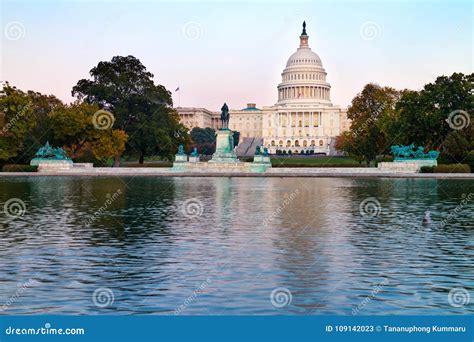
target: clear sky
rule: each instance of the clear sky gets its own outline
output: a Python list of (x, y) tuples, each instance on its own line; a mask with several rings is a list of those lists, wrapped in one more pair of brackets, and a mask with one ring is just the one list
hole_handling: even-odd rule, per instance
[[(305, 2), (285, 1), (193, 2), (172, 1), (42, 1), (0, 0), (2, 36), (1, 44), (1, 80), (7, 80), (21, 89), (30, 89), (57, 96), (67, 102), (73, 101), (70, 91), (79, 79), (88, 77), (88, 71), (100, 61), (109, 60), (116, 55), (134, 55), (155, 75), (155, 82), (163, 85), (173, 92), (175, 105), (205, 107), (215, 111), (226, 101), (232, 109), (244, 108), (247, 102), (256, 102), (258, 107), (272, 105), (278, 100), (276, 88), (288, 58), (298, 47), (302, 21), (306, 20), (310, 46), (321, 58), (332, 87), (332, 103), (346, 107), (367, 82), (373, 82), (398, 88), (418, 89), (440, 75), (450, 75), (454, 72), (473, 73), (473, 7), (471, 1), (317, 1)], [(174, 91), (179, 86), (180, 92)]]

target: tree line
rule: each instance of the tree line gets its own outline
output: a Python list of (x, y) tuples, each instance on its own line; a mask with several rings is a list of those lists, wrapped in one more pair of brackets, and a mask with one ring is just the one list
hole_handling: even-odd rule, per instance
[(159, 156), (165, 159), (171, 159), (180, 144), (189, 144), (190, 139), (186, 128), (180, 123), (179, 116), (173, 108), (171, 92), (161, 85), (156, 85), (153, 80), (154, 77), (137, 58), (130, 56), (116, 56), (110, 61), (102, 61), (90, 70), (90, 79), (80, 79), (72, 90), (72, 94), (76, 99), (72, 104), (66, 104), (54, 96), (31, 91), (23, 91), (5, 82), (0, 93), (0, 163), (28, 164), (40, 146), (49, 141), (51, 145), (64, 147), (74, 160), (89, 159), (104, 163), (113, 160), (115, 165), (119, 165), (122, 156), (134, 156), (143, 164), (145, 156)]
[(474, 104), (474, 74), (465, 75), (461, 73), (455, 73), (449, 77), (445, 76), (438, 77), (434, 83), (426, 84), (420, 91), (408, 90), (399, 90), (389, 87), (383, 87), (376, 84), (367, 84), (363, 89), (352, 101), (346, 114), (351, 121), (350, 130), (343, 133), (336, 140), (336, 148), (357, 160), (369, 163), (375, 160), (378, 156), (388, 154), (392, 145), (406, 145), (413, 144), (441, 152), (441, 157), (453, 163), (462, 163), (474, 151), (474, 127), (472, 123), (472, 116)]
[[(53, 95), (46, 95), (32, 91), (23, 91), (5, 82), (0, 93), (0, 163), (28, 164), (37, 150), (48, 140), (52, 146), (62, 146), (75, 161), (94, 161), (104, 164), (108, 162), (118, 166), (122, 157), (138, 158), (141, 164), (147, 156), (157, 156), (171, 161), (180, 144), (186, 145), (188, 151), (195, 147), (203, 154), (213, 154), (215, 147), (215, 130), (195, 128), (190, 132), (180, 123), (179, 116), (173, 108), (171, 93), (164, 86), (155, 84), (154, 77), (137, 58), (130, 56), (116, 56), (110, 61), (102, 61), (90, 70), (90, 78), (78, 80), (71, 93), (76, 99), (72, 104), (65, 104)], [(408, 145), (412, 143), (440, 151), (443, 157), (460, 164), (474, 149), (474, 130), (471, 119), (474, 103), (473, 85), (474, 74), (454, 73), (451, 77), (441, 76), (418, 91), (400, 90), (371, 83), (366, 85), (360, 93), (355, 96), (348, 109), (347, 115), (351, 122), (350, 130), (337, 137), (336, 148), (359, 161), (366, 161), (368, 165), (379, 156), (388, 154), (391, 145)], [(234, 132), (234, 139), (238, 141), (238, 132)]]

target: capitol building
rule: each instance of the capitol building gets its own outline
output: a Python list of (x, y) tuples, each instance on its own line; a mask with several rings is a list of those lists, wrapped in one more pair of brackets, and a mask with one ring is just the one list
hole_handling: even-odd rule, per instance
[[(327, 75), (320, 58), (309, 46), (309, 37), (306, 32), (306, 24), (303, 22), (303, 30), (299, 38), (300, 42), (296, 51), (290, 56), (282, 73), (281, 83), (277, 87), (277, 102), (272, 106), (265, 106), (259, 109), (255, 104), (248, 104), (247, 108), (239, 110), (230, 110), (229, 128), (240, 132), (241, 142), (239, 148), (245, 145), (252, 154), (256, 145), (265, 145), (271, 154), (280, 151), (299, 153), (309, 151), (331, 155), (336, 153), (334, 146), (336, 136), (349, 129), (350, 123), (346, 115), (346, 110), (332, 104), (331, 99), (331, 87), (327, 80)], [(177, 111), (183, 124), (190, 129), (194, 127), (219, 129), (220, 112), (214, 112), (204, 108), (178, 107)]]

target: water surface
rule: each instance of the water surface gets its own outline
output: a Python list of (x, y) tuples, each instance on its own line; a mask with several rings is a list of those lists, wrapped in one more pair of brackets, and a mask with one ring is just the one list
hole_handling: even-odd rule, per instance
[[(472, 222), (474, 182), (468, 180), (405, 179), (295, 178), (242, 178), (54, 177), (11, 178), (0, 177), (0, 205), (13, 198), (23, 201), (26, 211), (22, 216), (13, 218), (2, 212), (0, 216), (0, 314), (182, 314), (186, 315), (261, 314), (340, 314), (344, 315), (397, 314), (474, 314), (474, 231)], [(455, 306), (451, 305), (447, 294), (454, 288), (463, 288), (471, 295), (471, 303)], [(272, 303), (271, 294), (277, 287), (284, 295)], [(421, 224), (425, 211), (431, 211), (431, 224)], [(97, 305), (97, 290), (106, 292)], [(114, 301), (107, 297), (112, 292)]]

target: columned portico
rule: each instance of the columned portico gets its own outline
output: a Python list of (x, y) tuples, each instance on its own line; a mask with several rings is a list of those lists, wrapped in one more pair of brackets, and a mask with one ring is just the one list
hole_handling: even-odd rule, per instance
[[(272, 154), (282, 151), (296, 153), (309, 151), (328, 154), (334, 152), (330, 147), (336, 137), (350, 126), (345, 111), (331, 103), (331, 86), (327, 79), (327, 74), (320, 58), (309, 46), (309, 37), (306, 32), (306, 26), (304, 22), (298, 49), (289, 58), (281, 75), (281, 81), (277, 87), (277, 101), (274, 105), (256, 109), (255, 104), (249, 104), (247, 108), (240, 110), (231, 110), (230, 128), (241, 133), (240, 138), (262, 138), (264, 144)], [(219, 113), (205, 110), (196, 111), (191, 108), (177, 110), (187, 127), (214, 127), (218, 129)], [(208, 111), (210, 115), (206, 120), (201, 119)]]
[(291, 55), (282, 74), (282, 81), (278, 86), (278, 101), (273, 107), (263, 107), (264, 117), (268, 117), (268, 122), (273, 123), (275, 127), (267, 127), (264, 121), (263, 130), (264, 143), (271, 153), (284, 152), (300, 153), (308, 151), (329, 154), (331, 142), (335, 135), (339, 135), (341, 131), (339, 120), (334, 120), (335, 117), (339, 118), (341, 113), (346, 114), (340, 108), (332, 105), (330, 98), (330, 85), (326, 79), (327, 74), (318, 55), (309, 48), (309, 37), (304, 23), (299, 46), (296, 52)]

